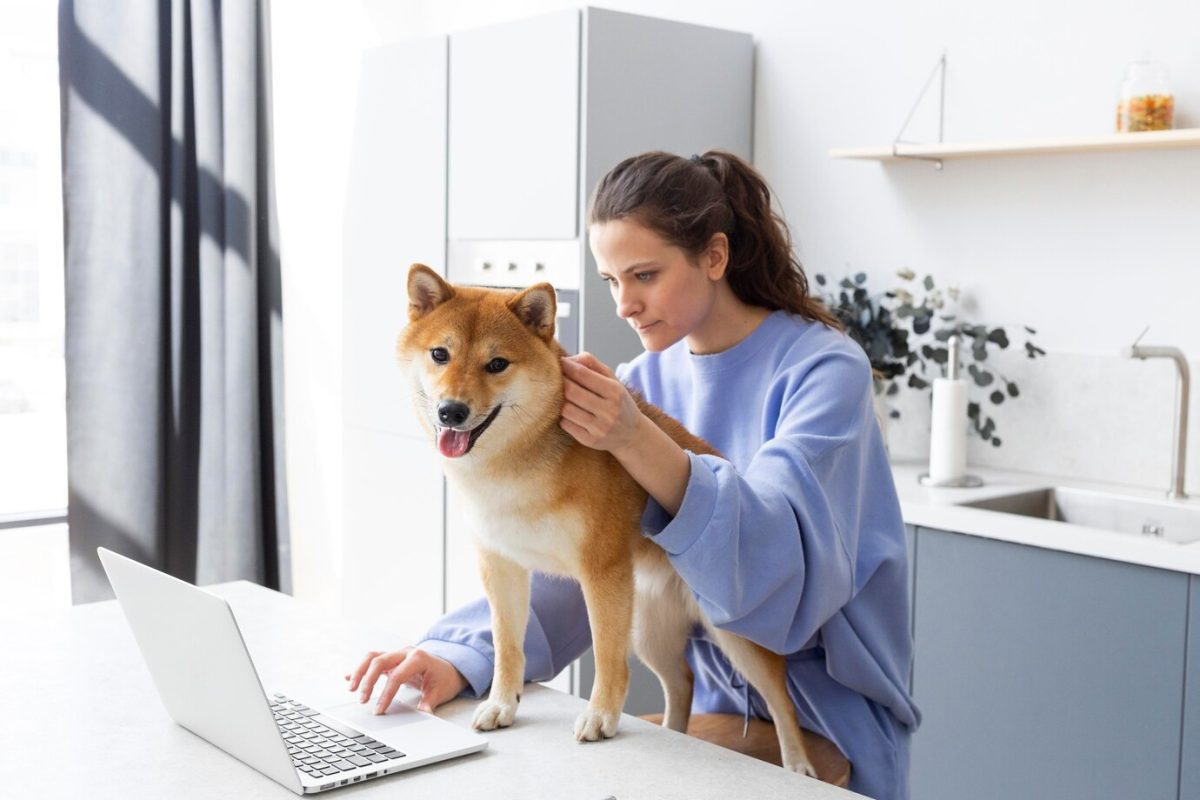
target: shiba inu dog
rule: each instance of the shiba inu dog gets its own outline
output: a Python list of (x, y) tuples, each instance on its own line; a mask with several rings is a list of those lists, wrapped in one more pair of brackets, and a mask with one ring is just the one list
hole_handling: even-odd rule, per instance
[[(496, 659), (491, 691), (474, 716), (472, 725), (483, 732), (513, 724), (524, 679), (523, 643), (529, 614), (531, 569), (573, 578), (581, 585), (593, 639), (597, 675), (588, 707), (575, 721), (574, 735), (581, 742), (614, 736), (629, 684), (627, 656), (631, 638), (636, 652), (661, 681), (667, 702), (662, 724), (682, 733), (688, 727), (694, 679), (684, 654), (693, 623), (702, 623), (733, 664), (762, 695), (773, 718), (785, 767), (815, 777), (785, 683), (785, 657), (710, 624), (662, 549), (641, 535), (641, 518), (648, 496), (611, 454), (579, 444), (559, 426), (564, 399), (560, 357), (566, 354), (555, 338), (555, 291), (545, 282), (519, 292), (450, 285), (426, 266), (414, 263), (408, 275), (409, 321), (398, 342), (398, 359), (409, 374), (420, 421), (442, 455), (445, 474), (461, 494), (473, 524), (482, 577), (490, 608)], [(639, 396), (639, 408), (686, 450), (712, 454), (716, 451)]]

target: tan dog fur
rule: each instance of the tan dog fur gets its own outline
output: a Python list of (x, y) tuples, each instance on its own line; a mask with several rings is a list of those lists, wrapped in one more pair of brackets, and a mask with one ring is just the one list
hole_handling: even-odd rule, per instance
[[(732, 663), (762, 695), (774, 720), (785, 768), (814, 775), (785, 683), (785, 657), (710, 624), (662, 549), (641, 535), (641, 516), (648, 496), (609, 452), (592, 449), (575, 441), (558, 425), (563, 404), (562, 349), (554, 337), (555, 292), (546, 282), (520, 292), (452, 286), (425, 265), (413, 264), (408, 279), (410, 322), (398, 341), (398, 357), (410, 374), (420, 422), (436, 441), (440, 424), (437, 405), (447, 399), (467, 404), (471, 415), (458, 427), (467, 431), (483, 423), (498, 405), (501, 411), (464, 456), (443, 458), (444, 472), (460, 493), (473, 520), (483, 582), (490, 605), (496, 659), (491, 691), (472, 719), (476, 730), (493, 730), (513, 723), (524, 679), (524, 641), (530, 601), (530, 569), (577, 579), (586, 603), (596, 663), (595, 681), (588, 708), (576, 721), (574, 731), (580, 742), (614, 736), (628, 689), (627, 657), (631, 639), (638, 655), (660, 679), (667, 703), (662, 725), (684, 732), (690, 713), (694, 678), (683, 654), (693, 622), (701, 622)], [(635, 393), (640, 409), (682, 447), (698, 454), (716, 451)], [(502, 372), (488, 372), (484, 366), (499, 356), (510, 362)], [(450, 358), (440, 365), (430, 356), (434, 348), (445, 348)]]

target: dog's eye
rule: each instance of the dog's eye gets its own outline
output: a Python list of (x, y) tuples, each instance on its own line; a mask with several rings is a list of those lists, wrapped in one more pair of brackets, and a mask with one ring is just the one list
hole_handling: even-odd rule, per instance
[(449, 361), (449, 353), (447, 349), (443, 347), (436, 347), (431, 350), (430, 353), (432, 359), (435, 363), (444, 364)]
[(509, 362), (503, 358), (497, 357), (488, 362), (485, 368), (488, 372), (493, 374), (502, 372), (509, 366)]

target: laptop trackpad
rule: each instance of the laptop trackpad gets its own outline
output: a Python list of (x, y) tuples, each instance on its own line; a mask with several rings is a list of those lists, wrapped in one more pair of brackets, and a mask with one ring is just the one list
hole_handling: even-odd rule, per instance
[(392, 703), (386, 714), (375, 715), (374, 711), (375, 705), (371, 703), (364, 704), (353, 701), (352, 702), (324, 708), (323, 712), (344, 722), (363, 733), (372, 733), (405, 725), (427, 721), (429, 717), (411, 706), (397, 702)]

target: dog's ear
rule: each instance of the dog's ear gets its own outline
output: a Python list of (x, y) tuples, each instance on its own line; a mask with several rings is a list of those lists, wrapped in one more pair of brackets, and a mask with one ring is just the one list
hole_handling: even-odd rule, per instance
[(508, 307), (520, 319), (522, 323), (542, 339), (548, 342), (553, 339), (555, 330), (556, 304), (556, 296), (553, 287), (548, 283), (539, 283), (519, 293), (508, 301)]
[(426, 265), (415, 263), (410, 268), (407, 282), (409, 298), (408, 316), (410, 321), (416, 321), (430, 312), (439, 305), (454, 296), (454, 288)]

